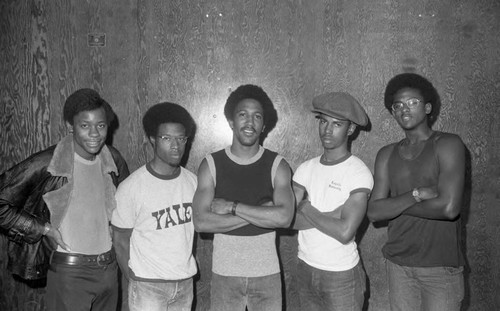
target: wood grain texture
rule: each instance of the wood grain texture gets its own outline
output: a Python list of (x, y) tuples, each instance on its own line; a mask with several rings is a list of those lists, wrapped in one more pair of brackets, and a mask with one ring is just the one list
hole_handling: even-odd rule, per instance
[[(317, 125), (310, 111), (312, 98), (323, 92), (335, 90), (348, 91), (358, 99), (367, 111), (371, 121), (370, 130), (361, 132), (352, 145), (352, 151), (373, 168), (376, 153), (383, 145), (402, 139), (402, 133), (383, 105), (383, 93), (386, 82), (394, 75), (403, 72), (415, 72), (425, 75), (436, 85), (443, 105), (434, 129), (458, 133), (468, 148), (470, 161), (463, 213), (468, 264), (465, 310), (500, 310), (500, 270), (497, 262), (500, 255), (500, 160), (500, 126), (497, 120), (500, 116), (500, 3), (495, 0), (386, 1), (300, 0), (270, 1), (193, 0), (65, 1), (6, 1), (0, 1), (0, 170), (4, 170), (36, 151), (57, 142), (66, 132), (62, 117), (62, 107), (67, 96), (80, 87), (94, 87), (114, 107), (119, 119), (119, 127), (113, 135), (113, 143), (122, 153), (134, 171), (152, 157), (150, 144), (144, 136), (141, 122), (143, 113), (151, 106), (162, 101), (176, 102), (187, 108), (196, 120), (198, 129), (186, 167), (194, 172), (205, 155), (231, 143), (231, 132), (223, 114), (223, 107), (229, 93), (241, 84), (252, 83), (263, 87), (275, 104), (280, 120), (263, 145), (282, 154), (294, 170), (304, 161), (322, 153), (321, 145), (317, 137)], [(384, 265), (380, 249), (386, 240), (386, 228), (373, 226), (366, 222), (361, 228), (357, 239), (369, 280), (368, 310), (388, 310), (388, 301)], [(43, 310), (43, 286), (33, 289), (11, 278), (5, 268), (6, 254), (0, 254), (0, 310)], [(294, 233), (283, 232), (279, 240), (280, 256), (284, 273), (286, 310), (299, 310), (295, 280), (297, 242)], [(211, 239), (199, 236), (195, 251), (200, 270), (196, 285), (196, 310), (208, 310), (210, 298)], [(106, 47), (88, 47), (87, 35), (92, 32), (106, 33)]]
[[(15, 163), (25, 159), (31, 154), (41, 150), (49, 144), (51, 139), (51, 133), (49, 124), (51, 109), (49, 102), (48, 52), (45, 5), (44, 1), (1, 1), (0, 6), (1, 58), (0, 99), (0, 164), (2, 171)], [(5, 236), (0, 237), (0, 306), (1, 310), (37, 310), (44, 308), (43, 295), (44, 291), (43, 283), (29, 283), (15, 281), (6, 270), (7, 260), (7, 240)]]

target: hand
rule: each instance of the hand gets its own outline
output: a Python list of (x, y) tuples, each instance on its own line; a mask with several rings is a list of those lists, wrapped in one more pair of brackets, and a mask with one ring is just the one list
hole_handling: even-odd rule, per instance
[(213, 200), (210, 207), (211, 212), (220, 215), (232, 214), (231, 213), (233, 201), (228, 201), (224, 199), (218, 198), (214, 199)]
[(64, 242), (62, 238), (62, 236), (59, 230), (55, 228), (52, 225), (48, 224), (50, 225), (50, 229), (46, 235), (46, 236), (58, 245), (62, 247), (64, 249), (69, 252), (71, 252), (71, 251), (70, 247), (66, 244)]
[(419, 189), (418, 187), (419, 194), (419, 198), (422, 200), (427, 200), (436, 198), (438, 195), (437, 189), (434, 187), (420, 187)]

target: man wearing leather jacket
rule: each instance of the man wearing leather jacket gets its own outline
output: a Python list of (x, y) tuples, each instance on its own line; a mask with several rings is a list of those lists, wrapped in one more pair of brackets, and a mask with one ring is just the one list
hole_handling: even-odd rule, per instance
[(93, 89), (80, 89), (69, 96), (65, 103), (63, 113), (65, 122), (69, 132), (58, 144), (35, 154), (0, 175), (0, 226), (8, 236), (8, 269), (14, 274), (28, 280), (47, 278), (46, 304), (48, 310), (115, 310), (118, 298), (118, 268), (112, 246), (109, 222), (115, 206), (114, 195), (118, 183), (129, 175), (126, 163), (117, 150), (105, 144), (108, 128), (114, 117), (111, 106)]

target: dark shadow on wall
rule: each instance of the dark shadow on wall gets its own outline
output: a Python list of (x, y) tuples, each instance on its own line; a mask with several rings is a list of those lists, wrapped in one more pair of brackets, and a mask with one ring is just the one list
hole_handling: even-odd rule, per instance
[(114, 135), (118, 129), (120, 125), (118, 117), (114, 111), (113, 112), (114, 116), (113, 121), (109, 124), (108, 129), (106, 140), (106, 145), (108, 145), (112, 146), (113, 144)]
[(472, 157), (470, 151), (466, 146), (465, 151), (465, 178), (463, 198), (462, 207), (460, 215), (461, 220), (462, 248), (464, 255), (465, 262), (464, 273), (464, 298), (462, 304), (461, 310), (464, 311), (469, 309), (470, 305), (470, 274), (471, 270), (469, 265), (469, 261), (467, 257), (467, 234), (466, 227), (469, 220), (471, 202), (472, 198)]

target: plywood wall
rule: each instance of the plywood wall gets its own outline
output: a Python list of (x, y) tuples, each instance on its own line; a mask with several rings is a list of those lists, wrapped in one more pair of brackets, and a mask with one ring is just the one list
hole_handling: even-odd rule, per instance
[[(184, 105), (194, 116), (198, 124), (198, 133), (186, 168), (195, 172), (204, 155), (230, 143), (231, 134), (223, 115), (223, 106), (228, 94), (240, 84), (251, 83), (261, 85), (273, 100), (280, 116), (277, 126), (265, 142), (264, 146), (283, 154), (294, 169), (303, 161), (321, 153), (315, 122), (310, 112), (312, 96), (325, 91), (338, 90), (347, 91), (357, 97), (368, 112), (372, 125), (369, 131), (360, 133), (351, 148), (372, 169), (376, 153), (383, 145), (400, 139), (402, 135), (382, 104), (385, 83), (395, 74), (410, 71), (425, 75), (435, 84), (441, 95), (443, 106), (435, 129), (458, 133), (467, 145), (470, 157), (470, 175), (463, 214), (466, 224), (468, 266), (466, 307), (470, 310), (492, 310), (500, 308), (500, 271), (498, 263), (500, 256), (500, 158), (500, 104), (500, 3), (495, 0), (386, 1), (298, 0), (271, 1), (191, 0), (112, 0), (104, 1), (52, 0), (1, 0), (0, 5), (0, 172), (33, 153), (57, 142), (65, 133), (61, 112), (64, 101), (71, 92), (82, 87), (94, 87), (112, 104), (119, 117), (119, 125), (112, 142), (122, 153), (133, 170), (144, 164), (152, 154), (140, 125), (141, 116), (150, 106), (161, 101), (172, 101)], [(387, 310), (387, 292), (381, 248), (386, 238), (386, 228), (364, 223), (359, 236), (361, 253), (369, 279), (370, 289), (367, 310)], [(0, 256), (0, 310), (44, 310), (43, 283), (29, 287), (13, 279), (5, 269), (7, 256), (3, 252)], [(287, 310), (297, 310), (295, 279), (296, 236), (285, 232), (280, 240), (281, 257), (285, 276)], [(196, 310), (208, 310), (211, 240), (198, 238), (196, 252), (201, 271), (197, 286)], [(93, 47), (88, 44), (88, 34), (105, 35), (105, 46)]]

